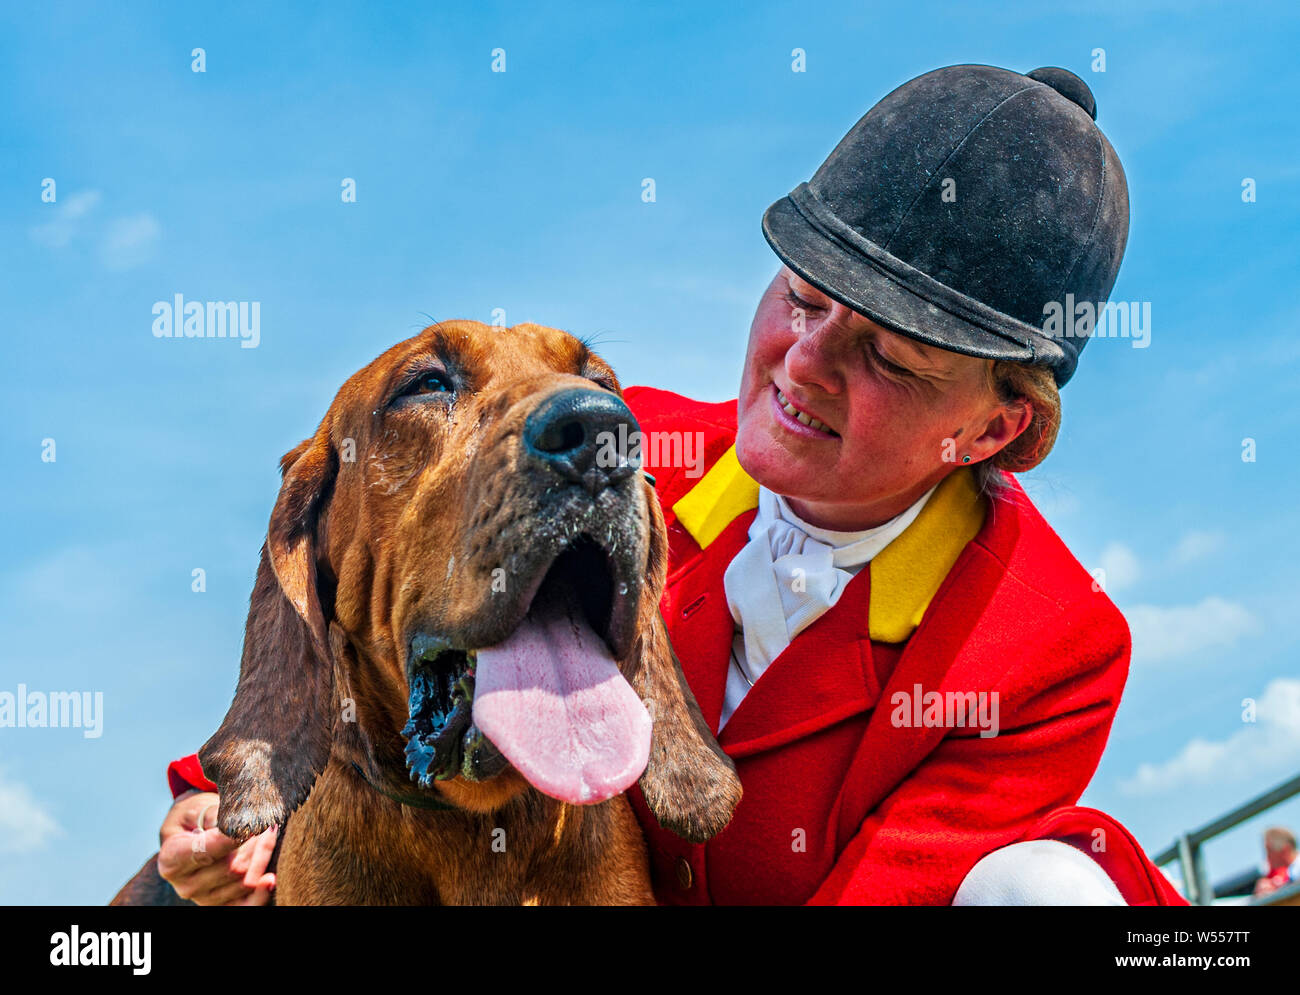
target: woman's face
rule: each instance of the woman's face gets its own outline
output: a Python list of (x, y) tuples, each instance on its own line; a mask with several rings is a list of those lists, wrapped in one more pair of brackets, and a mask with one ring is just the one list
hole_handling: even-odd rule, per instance
[(972, 464), (995, 454), (1028, 426), (1033, 414), (1026, 402), (1000, 402), (987, 382), (991, 361), (934, 348), (890, 331), (827, 297), (784, 266), (763, 294), (752, 324), (739, 398), (737, 456), (745, 471), (762, 485), (786, 497), (795, 513), (811, 524), (828, 529), (857, 530), (875, 526), (902, 512), (970, 455)]

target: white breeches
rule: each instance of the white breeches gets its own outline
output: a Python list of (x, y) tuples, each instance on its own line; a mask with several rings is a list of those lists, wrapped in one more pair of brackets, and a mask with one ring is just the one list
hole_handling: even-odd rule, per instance
[(962, 882), (953, 901), (953, 906), (1029, 905), (1090, 905), (1121, 906), (1126, 904), (1117, 887), (1098, 863), (1079, 849), (1058, 840), (1035, 840), (1008, 845), (987, 855), (976, 864)]

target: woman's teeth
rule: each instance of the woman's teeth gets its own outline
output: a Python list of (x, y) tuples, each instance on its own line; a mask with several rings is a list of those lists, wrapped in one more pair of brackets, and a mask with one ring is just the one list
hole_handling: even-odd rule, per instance
[(778, 400), (785, 412), (803, 424), (829, 435), (834, 435), (835, 433), (818, 420), (797, 409), (777, 387)]

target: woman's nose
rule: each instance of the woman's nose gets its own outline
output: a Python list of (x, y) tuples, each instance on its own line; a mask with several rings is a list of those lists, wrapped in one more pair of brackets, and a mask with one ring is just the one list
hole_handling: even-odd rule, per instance
[(804, 386), (815, 386), (830, 394), (843, 391), (844, 379), (839, 360), (843, 336), (842, 331), (832, 321), (822, 321), (814, 328), (808, 328), (798, 336), (787, 352), (785, 359), (786, 371), (791, 380)]

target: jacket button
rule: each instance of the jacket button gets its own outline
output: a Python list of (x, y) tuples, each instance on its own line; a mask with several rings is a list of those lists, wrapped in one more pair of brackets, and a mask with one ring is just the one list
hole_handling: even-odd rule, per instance
[(679, 857), (676, 863), (676, 876), (678, 887), (683, 891), (688, 890), (692, 887), (693, 879), (693, 875), (691, 867), (688, 861), (683, 857)]

